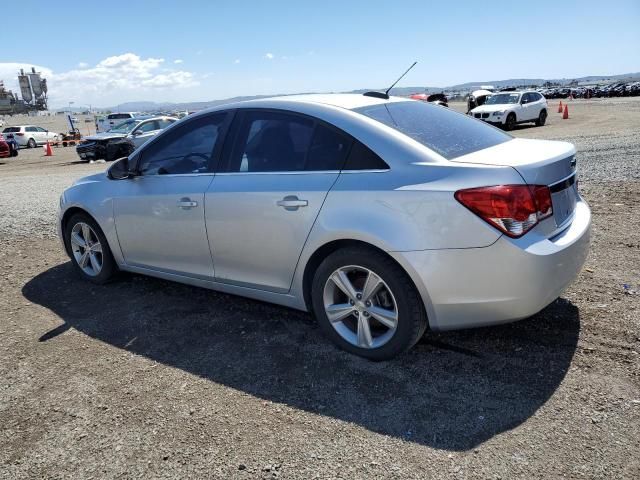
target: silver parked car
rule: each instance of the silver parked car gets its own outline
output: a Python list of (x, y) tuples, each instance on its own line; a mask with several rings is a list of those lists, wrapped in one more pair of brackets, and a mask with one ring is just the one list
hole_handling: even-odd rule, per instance
[(299, 96), (257, 100), (215, 107), (175, 123), (126, 158), (119, 159), (108, 171), (81, 179), (61, 194), (58, 226), (63, 245), (80, 275), (96, 283), (106, 283), (119, 270), (146, 274), (314, 312), (324, 333), (345, 350), (372, 359), (389, 359), (415, 344), (427, 328), (442, 330), (491, 325), (532, 316), (555, 299), (580, 271), (588, 252), (591, 213), (577, 191), (575, 148), (569, 143), (519, 139), (475, 119), (438, 106), (400, 98), (350, 94)]

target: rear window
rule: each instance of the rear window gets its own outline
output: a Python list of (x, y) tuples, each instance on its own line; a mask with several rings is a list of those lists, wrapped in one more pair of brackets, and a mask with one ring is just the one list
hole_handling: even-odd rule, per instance
[(415, 101), (394, 102), (357, 108), (353, 110), (397, 130), (431, 149), (449, 160), (506, 142), (514, 138), (509, 135), (481, 121), (453, 111), (446, 108)]
[(20, 132), (20, 127), (8, 127), (3, 130), (3, 133), (15, 133)]
[(118, 113), (116, 114), (110, 114), (106, 117), (110, 120), (127, 119), (133, 118), (131, 114), (122, 113)]

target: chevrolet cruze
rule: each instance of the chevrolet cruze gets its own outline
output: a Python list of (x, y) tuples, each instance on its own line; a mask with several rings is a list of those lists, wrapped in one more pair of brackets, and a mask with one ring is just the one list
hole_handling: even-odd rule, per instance
[(497, 324), (531, 316), (556, 299), (580, 271), (588, 252), (591, 214), (577, 190), (575, 147), (563, 142), (517, 139), (483, 122), (442, 107), (376, 93), (361, 95), (308, 95), (266, 99), (218, 106), (175, 123), (128, 157), (118, 160), (107, 171), (78, 180), (61, 195), (58, 226), (63, 245), (78, 273), (91, 282), (106, 283), (120, 270), (144, 274), (314, 312), (324, 333), (344, 350), (375, 360), (388, 359), (413, 346), (427, 329), (446, 330)]

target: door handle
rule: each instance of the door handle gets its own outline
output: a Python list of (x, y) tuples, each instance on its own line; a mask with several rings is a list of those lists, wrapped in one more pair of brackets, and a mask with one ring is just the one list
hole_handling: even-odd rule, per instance
[(299, 199), (296, 195), (291, 195), (289, 196), (285, 196), (283, 199), (276, 202), (277, 206), (279, 206), (291, 211), (296, 210), (300, 207), (308, 206), (308, 201)]
[(181, 199), (177, 202), (177, 206), (183, 209), (188, 209), (196, 207), (199, 204), (195, 201), (192, 201), (190, 198), (186, 197)]

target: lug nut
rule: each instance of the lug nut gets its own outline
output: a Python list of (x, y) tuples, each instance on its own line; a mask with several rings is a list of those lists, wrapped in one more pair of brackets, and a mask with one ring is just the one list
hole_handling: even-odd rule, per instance
[(371, 303), (372, 302), (369, 301), (365, 302), (365, 305), (368, 307), (372, 306), (371, 305)]
[(362, 294), (358, 293), (356, 296), (358, 300), (362, 299)]
[(369, 313), (366, 311), (364, 311), (363, 314), (365, 317), (369, 317)]
[(350, 299), (349, 302), (351, 305), (354, 305), (355, 302), (354, 301)]

